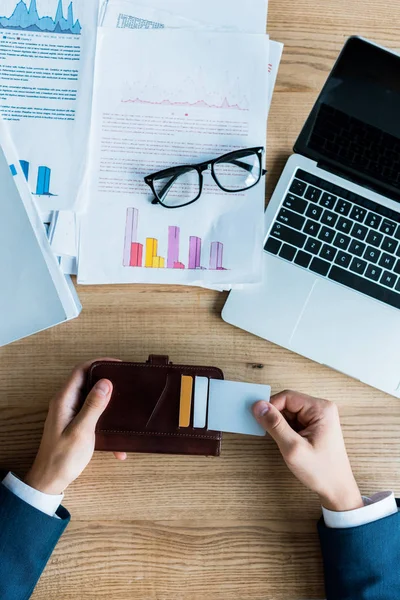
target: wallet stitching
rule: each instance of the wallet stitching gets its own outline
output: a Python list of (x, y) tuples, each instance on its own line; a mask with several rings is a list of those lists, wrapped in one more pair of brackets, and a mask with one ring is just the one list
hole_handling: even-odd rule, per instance
[(92, 367), (91, 372), (91, 376), (96, 366), (102, 366), (106, 365), (108, 366), (112, 365), (112, 367), (131, 367), (133, 366), (143, 368), (143, 367), (150, 368), (154, 369), (154, 368), (182, 370), (189, 371), (216, 371), (222, 375), (223, 375), (222, 371), (216, 367), (202, 367), (179, 365), (170, 364), (162, 365), (154, 365), (146, 363), (134, 363), (106, 361), (98, 362)]
[(161, 432), (149, 432), (147, 431), (143, 432), (131, 430), (98, 430), (102, 433), (123, 434), (148, 435), (154, 436), (183, 437), (189, 437), (192, 439), (204, 439), (212, 441), (220, 441), (222, 437), (218, 436), (209, 436), (194, 434), (173, 433)]

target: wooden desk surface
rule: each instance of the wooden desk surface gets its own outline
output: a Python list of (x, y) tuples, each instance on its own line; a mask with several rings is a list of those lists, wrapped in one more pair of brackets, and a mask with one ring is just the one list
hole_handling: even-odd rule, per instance
[[(301, 487), (287, 471), (272, 441), (225, 435), (221, 459), (186, 458), (132, 455), (126, 464), (120, 464), (107, 454), (97, 454), (84, 475), (68, 491), (64, 500), (73, 518), (34, 594), (35, 600), (228, 600), (292, 600), (324, 598), (323, 582), (316, 526), (320, 511), (316, 498)], [(271, 384), (275, 392), (288, 387), (336, 400), (340, 407), (349, 452), (362, 491), (368, 493), (390, 488), (400, 493), (399, 461), (400, 407), (399, 401), (223, 323), (219, 316), (226, 296), (197, 289), (171, 287), (117, 286), (78, 289), (85, 310), (79, 319), (0, 350), (0, 466), (23, 474), (34, 457), (49, 400), (75, 363), (102, 355), (145, 361), (149, 353), (169, 353), (173, 361), (220, 365), (228, 378)], [(358, 33), (394, 49), (400, 47), (400, 3), (396, 0), (270, 0), (268, 31), (272, 38), (286, 43), (269, 122), (268, 155), (269, 170), (268, 198), (303, 123), (347, 35)]]

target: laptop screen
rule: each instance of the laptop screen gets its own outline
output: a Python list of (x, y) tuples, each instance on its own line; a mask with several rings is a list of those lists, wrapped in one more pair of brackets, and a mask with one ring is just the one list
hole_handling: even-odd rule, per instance
[(362, 185), (369, 187), (400, 201), (400, 56), (355, 36), (347, 41), (295, 145), (295, 151), (311, 158), (340, 174), (349, 177)]

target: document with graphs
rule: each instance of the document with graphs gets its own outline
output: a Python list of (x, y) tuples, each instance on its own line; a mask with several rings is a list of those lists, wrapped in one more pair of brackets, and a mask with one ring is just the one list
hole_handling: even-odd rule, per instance
[(97, 0), (0, 0), (0, 114), (6, 122), (16, 148), (21, 167), (40, 212), (44, 218), (53, 210), (76, 208), (78, 194), (84, 171), (90, 122), (94, 63), (99, 4)]
[[(252, 283), (258, 280), (264, 231), (264, 209), (265, 179), (248, 191), (230, 194), (218, 187), (210, 172), (205, 173), (201, 198), (189, 205), (173, 211), (153, 203), (154, 195), (144, 181), (145, 176), (171, 166), (198, 163), (239, 149), (266, 146), (266, 126), (268, 107), (268, 58), (269, 38), (264, 34), (228, 33), (166, 29), (140, 30), (101, 28), (98, 36), (91, 132), (86, 197), (90, 200), (86, 212), (81, 216), (78, 279), (81, 284), (141, 282), (145, 283), (218, 284)], [(176, 194), (191, 193), (198, 183), (179, 180)], [(141, 57), (132, 70), (132, 57)], [(164, 190), (174, 197), (176, 184), (173, 189)]]

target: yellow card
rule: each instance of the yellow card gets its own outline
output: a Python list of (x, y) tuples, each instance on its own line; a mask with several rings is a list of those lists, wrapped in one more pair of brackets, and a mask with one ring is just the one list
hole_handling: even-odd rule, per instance
[(193, 377), (189, 376), (182, 376), (181, 381), (180, 409), (179, 422), (179, 427), (183, 427), (186, 428), (190, 426), (191, 410), (192, 399), (193, 383)]

